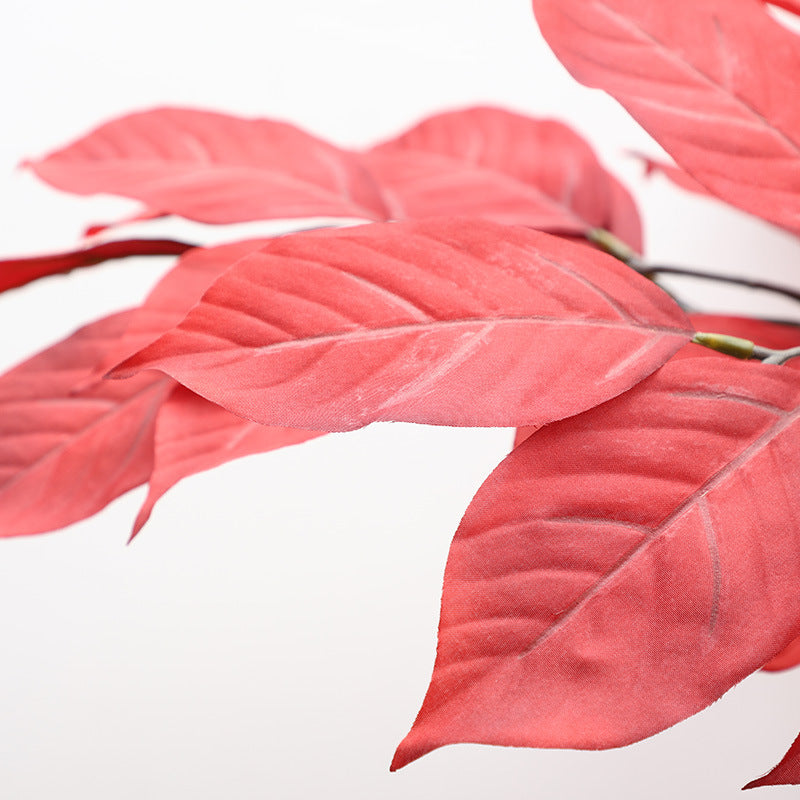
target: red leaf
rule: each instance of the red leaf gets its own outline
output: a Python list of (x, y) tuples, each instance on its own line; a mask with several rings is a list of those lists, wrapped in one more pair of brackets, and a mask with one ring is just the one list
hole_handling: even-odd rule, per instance
[(177, 255), (192, 249), (193, 245), (171, 240), (157, 240), (134, 239), (109, 242), (68, 252), (12, 259), (0, 260), (0, 292), (22, 286), (39, 278), (55, 274), (66, 273), (76, 268), (96, 265), (108, 260), (134, 256)]
[(608, 228), (640, 253), (642, 248), (641, 225), (636, 208), (627, 190), (601, 166), (589, 145), (565, 124), (552, 120), (531, 118), (494, 108), (478, 107), (432, 116), (403, 134), (370, 150), (366, 161), (380, 182), (394, 218), (417, 218), (455, 214), (472, 215), (506, 224), (521, 224), (553, 232), (582, 234), (590, 227)]
[(444, 744), (466, 741), (506, 745), (595, 749), (622, 746), (650, 736), (701, 710), (785, 646), (800, 630), (800, 561), (793, 556), (800, 547), (800, 383), (794, 370), (732, 359), (675, 360), (625, 394), (583, 414), (543, 428), (510, 453), (477, 492), (454, 538), (446, 568), (438, 651), (431, 685), (413, 728), (399, 748), (392, 768), (398, 768)]
[(533, 0), (534, 9), (543, 35), (572, 75), (587, 85), (605, 89), (621, 103), (688, 173), (721, 199), (793, 231), (800, 232), (800, 106), (794, 100), (797, 90), (796, 77), (800, 72), (800, 39), (774, 22), (761, 4), (747, 0), (675, 0), (669, 3), (646, 3), (629, 0)]
[(157, 410), (174, 382), (157, 373), (144, 373), (129, 380), (93, 382), (77, 390), (127, 325), (127, 313), (120, 313), (91, 324), (0, 377), (0, 536), (28, 535), (57, 529), (94, 514), (116, 497), (149, 479), (153, 461), (153, 431)]
[(786, 648), (779, 653), (764, 665), (762, 669), (766, 671), (782, 671), (797, 666), (800, 662), (800, 637), (797, 637), (788, 644)]
[(264, 426), (239, 418), (179, 385), (162, 407), (157, 418), (155, 434), (155, 460), (147, 497), (136, 519), (131, 538), (136, 535), (148, 519), (157, 500), (169, 489), (183, 478), (247, 455), (264, 452), (296, 444), (321, 435), (321, 432)]
[(539, 232), (472, 219), (381, 224), (280, 237), (228, 269), (178, 327), (121, 365), (117, 375), (150, 368), (162, 369), (199, 394), (240, 415), (268, 425), (346, 431), (381, 419), (453, 425), (500, 426), (535, 425), (582, 411), (629, 388), (665, 361), (688, 338), (689, 322), (668, 295), (608, 255)]
[(743, 789), (750, 789), (764, 786), (779, 785), (788, 785), (800, 784), (800, 736), (798, 736), (780, 763), (764, 776), (748, 783)]
[(767, 4), (781, 8), (796, 15), (800, 15), (800, 0), (770, 0)]
[(322, 216), (382, 219), (387, 215), (377, 188), (357, 155), (342, 150), (287, 123), (261, 119), (251, 120), (216, 113), (176, 108), (163, 108), (128, 115), (103, 125), (76, 142), (38, 161), (28, 163), (39, 177), (60, 189), (79, 194), (109, 193), (137, 199), (150, 208), (207, 223), (229, 223), (262, 219)]

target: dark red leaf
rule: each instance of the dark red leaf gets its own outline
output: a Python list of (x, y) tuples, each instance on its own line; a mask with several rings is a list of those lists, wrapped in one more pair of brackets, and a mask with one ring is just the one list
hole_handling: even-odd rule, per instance
[(321, 432), (263, 426), (240, 418), (178, 385), (160, 410), (156, 423), (155, 436), (155, 459), (147, 497), (136, 519), (131, 539), (136, 535), (148, 519), (157, 500), (176, 483), (186, 477), (244, 456), (268, 451), (299, 443), (321, 435)]
[(357, 155), (340, 149), (289, 124), (266, 119), (244, 119), (222, 114), (178, 108), (162, 108), (128, 115), (105, 124), (73, 144), (29, 164), (38, 176), (59, 189), (79, 194), (109, 193), (133, 198), (153, 209), (207, 223), (230, 223), (262, 219), (322, 216), (385, 219), (386, 212), (376, 185)]
[(780, 763), (767, 774), (760, 778), (750, 782), (742, 789), (750, 789), (764, 786), (779, 785), (788, 785), (800, 784), (800, 736), (798, 736)]
[(533, 230), (472, 219), (449, 219), (372, 225), (291, 235), (275, 239), (259, 251), (238, 261), (209, 290), (179, 326), (121, 365), (117, 375), (150, 368), (162, 369), (199, 394), (240, 415), (266, 425), (345, 431), (382, 419), (452, 425), (499, 426), (536, 425), (581, 411), (628, 389), (659, 366), (689, 338), (689, 321), (676, 304), (656, 286), (605, 254)]
[(595, 749), (622, 746), (652, 735), (704, 708), (782, 649), (800, 630), (800, 394), (800, 381), (795, 370), (729, 358), (674, 360), (628, 392), (588, 412), (544, 427), (511, 452), (479, 489), (454, 538), (446, 570), (437, 656), (432, 682), (414, 727), (398, 749), (392, 768), (398, 768), (440, 746), (456, 742)]
[(127, 325), (128, 313), (120, 313), (91, 324), (0, 377), (0, 536), (28, 535), (57, 529), (96, 513), (116, 497), (149, 479), (153, 462), (153, 435), (157, 410), (174, 383), (160, 373), (144, 373), (126, 381), (94, 381), (79, 389), (99, 361), (115, 344)]
[(635, 205), (627, 190), (603, 168), (587, 143), (565, 124), (552, 120), (531, 118), (496, 108), (478, 107), (432, 116), (403, 134), (370, 150), (366, 161), (380, 183), (393, 218), (417, 218), (455, 214), (472, 215), (507, 224), (521, 224), (553, 232), (582, 234), (590, 227), (608, 228), (640, 253), (642, 248), (640, 220)]
[(40, 278), (55, 274), (66, 273), (76, 268), (93, 266), (109, 260), (134, 256), (177, 255), (192, 249), (193, 245), (173, 240), (157, 240), (133, 239), (108, 242), (101, 244), (66, 252), (37, 256), (0, 260), (0, 291), (16, 288)]
[(582, 83), (607, 90), (638, 120), (686, 171), (721, 199), (796, 232), (800, 231), (800, 104), (795, 102), (800, 64), (800, 38), (771, 19), (762, 4), (748, 0), (676, 0), (666, 3), (625, 0), (532, 0), (541, 31), (566, 68)]
[(782, 671), (797, 666), (800, 662), (800, 636), (791, 641), (788, 646), (764, 665), (762, 669), (766, 671)]

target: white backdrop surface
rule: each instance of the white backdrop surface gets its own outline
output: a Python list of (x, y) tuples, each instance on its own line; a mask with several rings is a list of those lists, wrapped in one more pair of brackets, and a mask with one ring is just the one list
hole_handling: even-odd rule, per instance
[[(96, 517), (57, 533), (0, 542), (0, 795), (14, 800), (91, 800), (259, 798), (414, 798), (734, 798), (742, 784), (774, 765), (800, 729), (800, 674), (754, 675), (699, 716), (636, 746), (603, 753), (521, 750), (459, 744), (433, 753), (396, 774), (387, 772), (393, 749), (412, 724), (433, 665), (441, 580), (449, 541), (474, 490), (510, 447), (507, 430), (459, 430), (395, 424), (374, 426), (230, 464), (184, 481), (162, 500), (138, 540), (124, 546), (144, 490), (132, 491)], [(631, 186), (643, 207), (650, 260), (755, 275), (799, 286), (800, 246), (787, 235), (703, 198), (687, 196), (658, 178), (647, 183), (625, 150), (660, 151), (611, 99), (573, 83), (538, 35), (528, 0), (371, 0), (230, 1), (206, 6), (184, 0), (146, 0), (126, 5), (90, 0), (6, 0), (0, 34), (0, 254), (9, 256), (71, 247), (87, 223), (115, 218), (135, 206), (118, 198), (75, 198), (47, 188), (15, 166), (25, 157), (41, 155), (117, 114), (167, 104), (286, 119), (340, 144), (358, 146), (392, 135), (429, 113), (483, 102), (562, 119), (591, 139), (604, 161)], [(4, 369), (98, 316), (139, 302), (170, 260), (129, 260), (53, 278), (0, 296), (0, 364)], [(763, 293), (756, 298), (706, 282), (671, 283), (699, 308), (798, 317), (798, 308)], [(275, 226), (205, 227), (166, 219), (132, 231), (213, 242)], [(796, 796), (792, 788), (767, 790), (773, 798)]]

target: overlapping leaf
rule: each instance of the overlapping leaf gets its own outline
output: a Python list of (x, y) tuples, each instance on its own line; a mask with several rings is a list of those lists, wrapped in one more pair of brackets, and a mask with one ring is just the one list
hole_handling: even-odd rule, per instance
[(676, 0), (670, 3), (636, 2), (629, 0), (532, 0), (541, 31), (565, 67), (582, 83), (607, 90), (641, 123), (684, 169), (719, 198), (793, 231), (800, 232), (800, 106), (797, 102), (796, 76), (800, 73), (800, 37), (776, 23), (756, 0)]
[(134, 524), (133, 535), (137, 534), (149, 517), (156, 502), (166, 491), (183, 478), (247, 455), (265, 452), (300, 443), (321, 435), (321, 432), (263, 426), (240, 418), (178, 385), (160, 410), (156, 423), (154, 468), (150, 478), (148, 494)]
[(664, 292), (605, 254), (532, 230), (467, 219), (443, 219), (310, 232), (282, 237), (240, 260), (217, 281), (179, 326), (123, 364), (117, 374), (152, 368), (163, 370), (197, 393), (242, 416), (267, 425), (345, 431), (382, 419), (454, 425), (535, 425), (573, 414), (621, 393), (658, 367), (689, 338), (689, 320)]
[(116, 497), (148, 480), (153, 466), (153, 435), (156, 413), (174, 382), (159, 373), (144, 373), (126, 381), (86, 381), (100, 359), (114, 346), (127, 326), (129, 313), (123, 312), (91, 324), (0, 377), (0, 537), (39, 533), (60, 528), (96, 513)]
[(546, 231), (582, 234), (590, 227), (608, 228), (640, 253), (642, 248), (641, 225), (635, 205), (627, 190), (602, 167), (589, 145), (567, 125), (550, 119), (534, 119), (497, 108), (477, 107), (432, 116), (396, 138), (379, 145), (366, 154), (366, 162), (381, 185), (392, 218), (417, 218), (453, 214), (474, 215), (502, 223), (527, 225)]
[(137, 256), (168, 255), (180, 255), (194, 246), (174, 240), (159, 240), (133, 239), (107, 242), (66, 252), (12, 259), (0, 260), (0, 292), (19, 287), (40, 278), (55, 274), (65, 273), (77, 268), (97, 265), (108, 260)]
[(377, 187), (357, 156), (325, 142), (289, 124), (272, 120), (251, 120), (215, 113), (179, 108), (161, 108), (129, 115), (109, 122), (69, 146), (28, 164), (40, 178), (60, 189), (79, 194), (111, 193), (139, 200), (149, 208), (206, 223), (230, 223), (262, 219), (322, 216), (382, 219), (387, 215)]
[[(134, 537), (147, 521), (156, 502), (168, 489), (184, 478), (241, 457), (299, 443), (320, 434), (317, 432), (261, 426), (233, 414), (177, 385), (160, 409), (156, 420), (153, 469), (149, 479), (149, 492), (137, 516), (133, 530)], [(207, 248), (197, 248), (180, 259), (178, 263), (154, 288), (141, 307), (131, 313), (128, 324), (114, 347), (101, 362), (90, 379), (97, 380), (121, 359), (155, 339), (180, 321), (213, 281), (233, 263), (265, 244), (269, 239), (253, 239)]]
[(541, 747), (602, 748), (625, 745), (653, 734), (702, 709), (788, 644), (800, 631), (800, 385), (794, 370), (730, 359), (676, 359), (630, 391), (601, 406), (538, 431), (509, 454), (478, 491), (454, 538), (446, 569), (438, 649), (432, 682), (417, 720), (395, 756), (395, 769), (442, 745), (462, 741)]

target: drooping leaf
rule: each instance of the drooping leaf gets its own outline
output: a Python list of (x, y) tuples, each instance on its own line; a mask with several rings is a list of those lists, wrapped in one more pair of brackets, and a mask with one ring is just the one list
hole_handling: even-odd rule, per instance
[(159, 406), (175, 383), (159, 373), (145, 373), (123, 381), (94, 381), (82, 386), (100, 358), (115, 344), (128, 323), (125, 311), (86, 326), (64, 340), (0, 376), (0, 536), (6, 537), (39, 533), (57, 529), (94, 514), (118, 496), (148, 480), (152, 469), (154, 425)]
[(231, 223), (263, 219), (320, 216), (383, 219), (387, 216), (377, 187), (357, 155), (344, 151), (287, 123), (263, 119), (244, 119), (222, 114), (179, 108), (161, 108), (133, 114), (108, 122), (72, 144), (28, 165), (44, 180), (62, 190), (80, 194), (110, 193), (138, 200), (150, 208), (207, 223)]
[(137, 534), (148, 519), (156, 502), (176, 483), (186, 477), (244, 456), (268, 451), (300, 443), (321, 435), (321, 431), (311, 431), (263, 426), (236, 416), (179, 385), (160, 408), (156, 423), (154, 468), (149, 483), (149, 492), (136, 518), (131, 539)]
[(432, 116), (401, 135), (372, 149), (366, 155), (367, 163), (382, 186), (391, 215), (396, 219), (469, 214), (502, 223), (527, 225), (552, 232), (582, 234), (591, 226), (609, 229), (641, 253), (641, 225), (636, 207), (626, 189), (602, 167), (589, 145), (569, 127), (555, 120), (531, 118), (497, 108), (477, 107)]
[(767, 774), (748, 783), (743, 789), (749, 789), (774, 785), (791, 785), (800, 784), (800, 736), (798, 736), (793, 743), (781, 761)]
[(579, 412), (624, 391), (658, 367), (689, 338), (689, 320), (665, 293), (608, 255), (539, 232), (469, 218), (371, 225), (291, 235), (275, 239), (258, 252), (241, 259), (216, 282), (179, 326), (121, 365), (119, 376), (143, 369), (160, 368), (197, 393), (242, 416), (267, 425), (326, 430), (349, 430), (381, 419), (439, 424), (489, 426), (537, 425)]
[(774, 21), (761, 3), (750, 0), (678, 0), (668, 3), (644, 3), (631, 0), (532, 0), (541, 31), (561, 61), (578, 80), (590, 86), (605, 89), (621, 103), (688, 173), (721, 199), (790, 230), (800, 233), (800, 104), (795, 102), (800, 64), (800, 38)]
[(590, 411), (542, 428), (510, 453), (477, 492), (454, 538), (446, 569), (437, 655), (431, 685), (413, 728), (399, 748), (392, 768), (398, 768), (442, 745), (457, 742), (594, 749), (621, 746), (648, 737), (703, 709), (784, 647), (800, 630), (800, 381), (793, 370), (730, 358), (674, 360), (630, 391)]
[(173, 240), (132, 239), (128, 240), (113, 241), (60, 253), (0, 260), (0, 292), (19, 287), (40, 278), (55, 274), (66, 273), (76, 268), (93, 266), (109, 260), (137, 256), (178, 255), (192, 249), (193, 245)]

